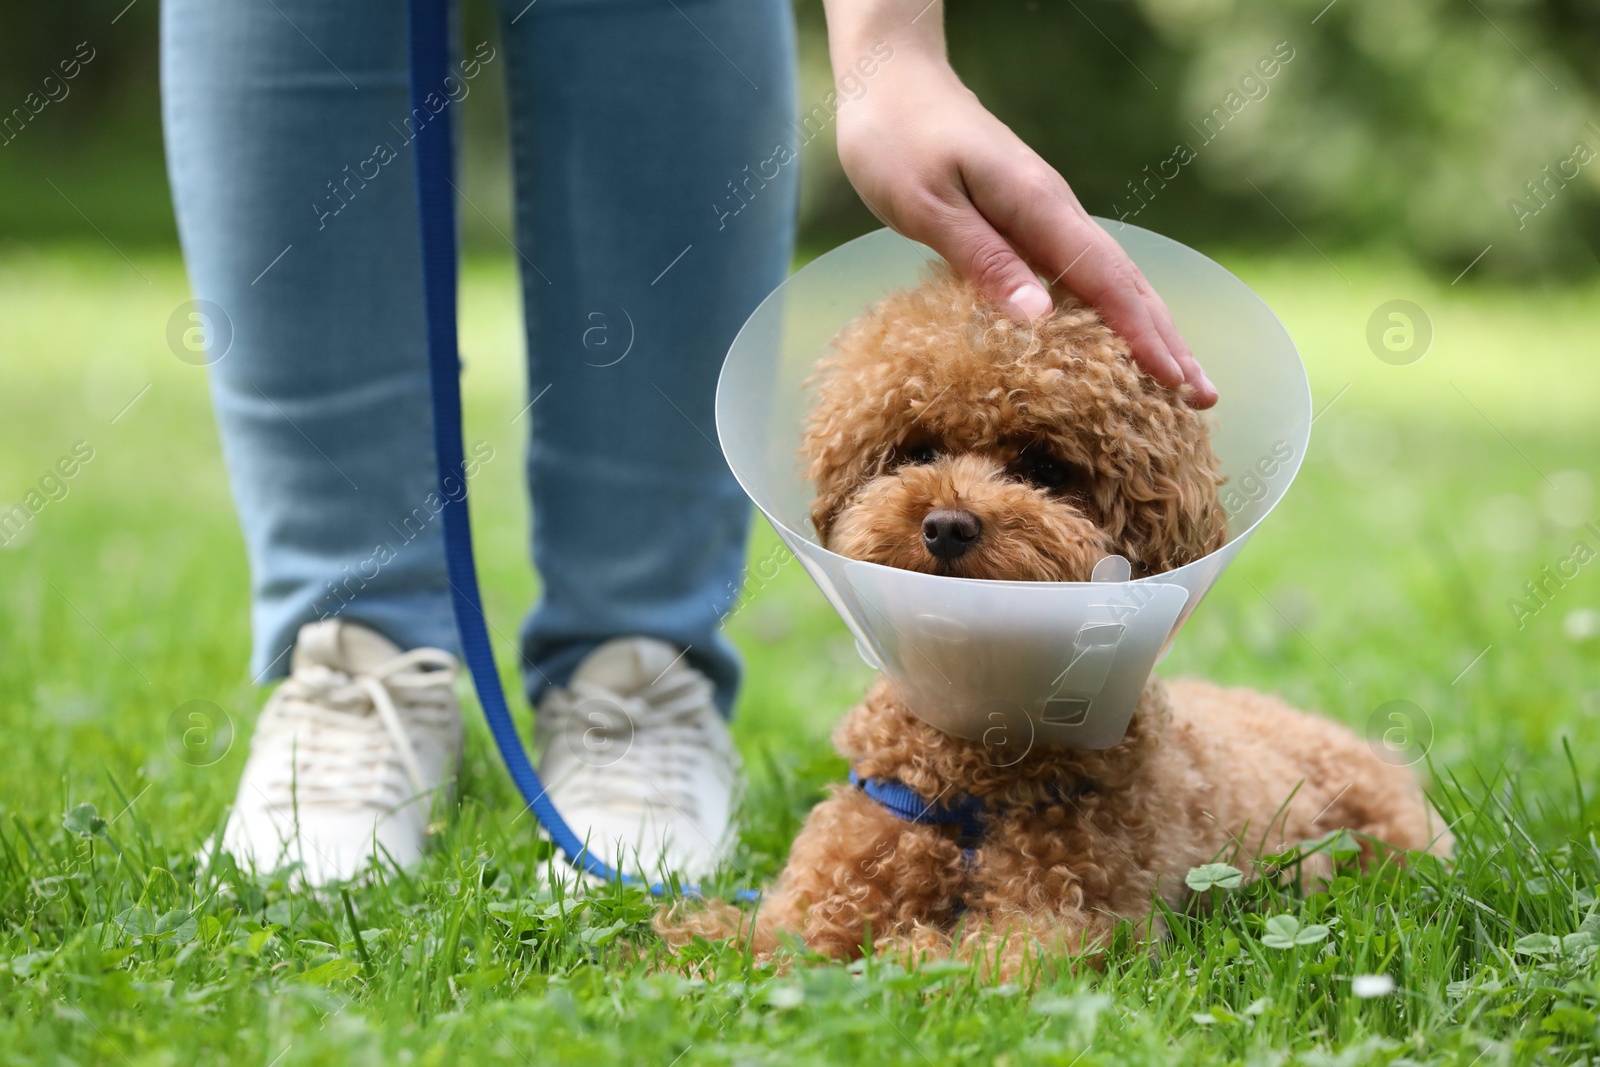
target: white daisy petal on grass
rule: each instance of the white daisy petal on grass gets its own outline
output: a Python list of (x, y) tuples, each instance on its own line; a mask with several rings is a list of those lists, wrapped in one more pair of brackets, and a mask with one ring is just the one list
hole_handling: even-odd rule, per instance
[(1369, 999), (1392, 994), (1395, 990), (1395, 985), (1392, 977), (1386, 974), (1370, 974), (1353, 977), (1351, 984), (1351, 991), (1357, 997), (1363, 999)]

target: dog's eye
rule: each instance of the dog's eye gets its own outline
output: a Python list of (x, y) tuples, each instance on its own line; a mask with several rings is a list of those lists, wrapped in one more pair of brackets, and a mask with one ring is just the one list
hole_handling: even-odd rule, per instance
[(1053, 491), (1069, 488), (1078, 480), (1076, 469), (1047, 455), (1030, 455), (1025, 453), (1013, 464), (1012, 471), (1014, 475), (1038, 488)]
[(923, 443), (906, 447), (901, 452), (901, 460), (903, 464), (916, 465), (926, 465), (935, 462), (938, 456), (938, 450), (931, 444)]

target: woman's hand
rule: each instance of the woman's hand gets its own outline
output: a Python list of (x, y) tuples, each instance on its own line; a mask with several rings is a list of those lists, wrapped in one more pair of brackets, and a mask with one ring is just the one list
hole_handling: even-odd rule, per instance
[(1165, 304), (1116, 242), (1089, 217), (1064, 179), (979, 102), (945, 62), (940, 3), (924, 6), (921, 0), (826, 0), (835, 75), (854, 72), (861, 57), (890, 44), (893, 58), (880, 64), (857, 98), (847, 100), (838, 111), (838, 150), (844, 170), (868, 207), (890, 227), (935, 249), (984, 294), (1019, 317), (1032, 319), (1049, 312), (1053, 300), (1036, 278), (1039, 274), (1097, 307), (1108, 325), (1129, 341), (1136, 363), (1164, 386), (1191, 385), (1190, 403), (1202, 408), (1215, 404), (1218, 395), (1175, 328)]

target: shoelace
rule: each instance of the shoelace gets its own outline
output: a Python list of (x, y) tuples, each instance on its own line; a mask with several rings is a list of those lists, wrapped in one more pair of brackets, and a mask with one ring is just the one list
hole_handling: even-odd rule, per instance
[[(352, 674), (314, 664), (290, 675), (277, 695), (274, 719), (265, 739), (270, 744), (293, 745), (292, 775), (268, 781), (266, 792), (271, 803), (357, 808), (375, 804), (392, 807), (429, 790), (410, 735), (409, 729), (445, 730), (454, 714), (448, 695), (459, 670), (455, 658), (440, 649), (418, 648), (398, 655), (368, 672)], [(396, 706), (395, 693), (407, 694), (405, 717)]]
[(711, 704), (711, 685), (704, 677), (684, 671), (668, 682), (658, 682), (639, 694), (623, 695), (601, 686), (576, 680), (568, 687), (568, 699), (549, 707), (550, 745), (583, 745), (590, 751), (602, 753), (611, 745), (624, 746), (617, 758), (592, 762), (570, 749), (571, 765), (562, 769), (564, 801), (572, 804), (624, 808), (658, 804), (664, 799), (691, 820), (699, 817), (692, 782), (706, 771), (703, 761), (692, 757), (710, 750), (731, 763), (731, 755), (712, 739), (720, 737), (704, 728), (703, 718)]

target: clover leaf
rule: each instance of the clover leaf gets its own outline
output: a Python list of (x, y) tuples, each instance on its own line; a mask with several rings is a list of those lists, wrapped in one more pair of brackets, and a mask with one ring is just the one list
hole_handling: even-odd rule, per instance
[(1276, 915), (1267, 919), (1261, 941), (1265, 946), (1281, 949), (1289, 949), (1297, 946), (1313, 944), (1325, 940), (1329, 935), (1329, 927), (1318, 924), (1302, 924), (1295, 917), (1288, 915)]
[(67, 831), (85, 838), (89, 838), (103, 835), (107, 825), (106, 820), (99, 816), (95, 804), (83, 803), (72, 808), (63, 815), (62, 825)]
[(1231, 890), (1240, 887), (1243, 877), (1243, 872), (1229, 864), (1221, 863), (1209, 863), (1190, 868), (1185, 879), (1186, 884), (1192, 891), (1201, 892), (1211, 889)]

